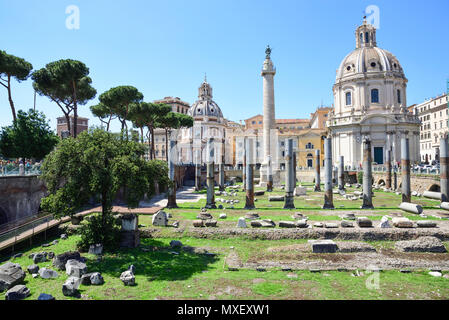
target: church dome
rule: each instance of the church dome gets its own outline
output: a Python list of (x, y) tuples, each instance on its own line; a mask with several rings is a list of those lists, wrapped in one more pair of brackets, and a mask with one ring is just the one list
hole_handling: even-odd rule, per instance
[(337, 71), (336, 79), (336, 83), (354, 78), (368, 76), (387, 75), (399, 78), (405, 78), (404, 72), (398, 60), (393, 54), (386, 50), (377, 47), (376, 36), (376, 29), (364, 20), (363, 24), (356, 29), (356, 49), (346, 56), (341, 63)]
[(191, 107), (188, 112), (189, 115), (196, 119), (205, 117), (212, 118), (216, 118), (220, 123), (223, 118), (223, 115), (221, 110), (217, 104), (212, 100), (212, 87), (207, 83), (206, 79), (201, 85), (199, 89), (199, 99)]

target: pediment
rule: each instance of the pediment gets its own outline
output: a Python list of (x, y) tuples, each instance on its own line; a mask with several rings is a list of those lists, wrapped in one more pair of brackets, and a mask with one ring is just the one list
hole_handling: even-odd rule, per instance
[(362, 118), (360, 122), (361, 125), (380, 125), (393, 124), (397, 124), (399, 123), (393, 116), (380, 114), (376, 114), (374, 115), (368, 115)]

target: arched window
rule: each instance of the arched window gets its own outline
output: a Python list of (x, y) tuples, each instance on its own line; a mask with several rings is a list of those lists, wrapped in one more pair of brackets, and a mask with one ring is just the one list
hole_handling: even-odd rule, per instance
[(306, 156), (310, 158), (311, 156), (313, 159), (313, 155), (310, 153)]
[(364, 43), (363, 42), (363, 33), (360, 33), (360, 44)]
[(346, 104), (347, 106), (352, 105), (352, 99), (351, 92), (347, 92), (346, 95)]
[(398, 89), (397, 92), (397, 98), (398, 104), (401, 104), (401, 90)]
[(371, 92), (371, 103), (379, 103), (379, 90), (377, 89), (372, 89)]
[(365, 34), (365, 42), (368, 43), (369, 43), (369, 34), (367, 31)]

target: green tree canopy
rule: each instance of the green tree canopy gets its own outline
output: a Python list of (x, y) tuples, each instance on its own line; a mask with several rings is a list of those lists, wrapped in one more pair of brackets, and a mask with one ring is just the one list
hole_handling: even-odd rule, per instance
[(185, 114), (177, 113), (177, 117), (179, 122), (179, 127), (177, 128), (188, 128), (193, 127), (194, 121), (194, 119), (190, 116)]
[(73, 138), (77, 136), (78, 105), (83, 105), (95, 97), (97, 92), (91, 85), (92, 81), (89, 76), (89, 68), (83, 63), (76, 60), (66, 59), (49, 63), (43, 68), (34, 72), (32, 76), (34, 88), (39, 95), (46, 96), (60, 107), (66, 118), (69, 132), (72, 134), (70, 119), (70, 115), (73, 110), (74, 116)]
[(113, 114), (117, 116), (122, 124), (122, 132), (126, 130), (127, 139), (128, 137), (128, 128), (126, 122), (127, 120), (131, 120), (129, 117), (130, 106), (133, 104), (140, 103), (143, 99), (143, 94), (138, 91), (138, 89), (132, 86), (117, 86), (119, 87), (114, 87), (100, 95), (99, 99), (101, 104), (102, 104), (111, 110)]
[(92, 196), (100, 199), (102, 208), (101, 217), (101, 225), (106, 227), (111, 213), (113, 203), (120, 189), (126, 190), (125, 195), (127, 203), (130, 208), (138, 206), (145, 193), (151, 193), (155, 179), (163, 185), (167, 183), (168, 169), (155, 171), (151, 163), (146, 162), (142, 157), (145, 151), (142, 145), (133, 141), (122, 140), (118, 136), (98, 128), (93, 130), (82, 132), (76, 140), (71, 138), (62, 140), (55, 150), (46, 157), (42, 167), (42, 178), (46, 183), (50, 195), (43, 199), (41, 203), (43, 209), (59, 217), (75, 214), (79, 210), (88, 203)]
[[(165, 115), (158, 118), (156, 126), (165, 130), (165, 134), (166, 150), (168, 151), (168, 146), (169, 135), (172, 129), (187, 128), (192, 127), (194, 120), (192, 117), (185, 114), (173, 112), (170, 112)], [(168, 153), (166, 151), (166, 160), (168, 163)]]
[(154, 129), (160, 127), (161, 121), (167, 114), (171, 112), (172, 108), (170, 105), (164, 104), (142, 103), (142, 109), (144, 113), (144, 117), (147, 128), (148, 126), (149, 134), (151, 139), (150, 148), (150, 159), (155, 159), (155, 148), (154, 133)]
[(21, 157), (30, 159), (33, 158), (39, 160), (43, 159), (47, 154), (51, 152), (59, 140), (58, 136), (52, 131), (43, 113), (39, 113), (31, 109), (27, 113), (21, 110), (18, 111), (17, 119), (13, 122), (12, 126), (4, 127), (0, 133), (0, 153), (9, 158), (17, 158)]
[(113, 111), (111, 108), (101, 103), (99, 103), (99, 104), (91, 106), (90, 109), (93, 115), (99, 118), (100, 121), (106, 125), (106, 131), (109, 131), (111, 121), (116, 118)]
[(11, 87), (11, 78), (13, 78), (20, 82), (25, 80), (29, 78), (30, 73), (33, 68), (32, 64), (21, 58), (8, 54), (4, 51), (0, 51), (0, 84), (7, 89), (8, 94), (8, 98), (13, 116), (13, 120), (16, 120), (16, 115), (14, 103), (12, 98)]

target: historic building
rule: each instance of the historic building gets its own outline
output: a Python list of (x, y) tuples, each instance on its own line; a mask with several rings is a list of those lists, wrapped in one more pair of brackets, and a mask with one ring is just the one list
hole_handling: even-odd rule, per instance
[[(166, 160), (167, 153), (166, 152), (166, 133), (164, 129), (158, 128), (154, 130), (155, 146), (155, 155), (156, 159), (161, 160)], [(158, 104), (166, 104), (172, 106), (172, 112), (187, 114), (190, 108), (190, 104), (182, 100), (178, 97), (166, 97), (163, 99), (153, 101), (153, 103)]]
[(412, 163), (419, 161), (419, 134), (420, 122), (419, 118), (407, 110), (407, 98), (406, 91), (408, 82), (403, 69), (397, 58), (391, 53), (377, 46), (376, 29), (364, 20), (362, 25), (357, 28), (355, 33), (356, 49), (345, 57), (337, 70), (336, 80), (333, 87), (334, 101), (334, 111), (329, 114), (328, 125), (332, 139), (332, 148), (334, 162), (340, 154), (345, 157), (345, 165), (360, 166), (363, 158), (363, 141), (365, 137), (372, 141), (372, 153), (374, 163), (384, 164), (387, 150), (392, 149), (392, 158), (395, 163), (400, 162), (401, 156), (401, 137), (409, 138), (410, 150), (410, 159)]
[[(315, 164), (314, 160), (316, 150), (320, 150), (322, 155), (324, 154), (324, 148), (323, 141), (326, 136), (327, 129), (325, 123), (327, 117), (327, 113), (333, 108), (327, 107), (317, 108), (316, 112), (312, 113), (310, 119), (275, 119), (275, 129), (272, 141), (275, 145), (272, 149), (273, 162), (279, 169), (283, 169), (285, 165), (285, 141), (290, 138), (293, 139), (293, 150), (296, 154), (297, 168), (314, 168)], [(244, 121), (246, 125), (229, 133), (229, 136), (232, 140), (234, 153), (233, 160), (234, 167), (242, 168), (244, 149), (244, 140), (248, 138), (254, 139), (254, 152), (257, 169), (263, 164), (264, 157), (263, 146), (263, 135), (262, 116), (258, 115), (245, 120)]]
[(421, 121), (420, 142), (420, 152), (421, 162), (431, 163), (435, 160), (439, 161), (440, 149), (440, 139), (442, 135), (448, 132), (448, 95), (442, 94), (434, 98), (425, 101), (419, 104), (411, 106), (414, 112), (418, 116)]
[[(57, 120), (57, 135), (62, 138), (62, 132), (64, 131), (68, 131), (68, 128), (67, 121), (66, 117), (58, 117)], [(84, 131), (88, 130), (88, 123), (89, 119), (88, 118), (78, 117), (77, 122), (77, 135)], [(71, 135), (72, 137), (74, 133), (74, 116), (72, 115), (68, 118), (70, 119)]]
[(228, 126), (229, 121), (225, 119), (220, 108), (213, 99), (212, 88), (205, 78), (199, 89), (198, 100), (190, 107), (187, 114), (194, 118), (194, 124), (192, 128), (185, 128), (178, 131), (177, 142), (178, 140), (178, 157), (179, 163), (186, 164), (193, 164), (198, 163), (203, 164), (207, 162), (206, 151), (206, 146), (210, 138), (214, 138), (214, 162), (217, 164), (221, 163), (230, 164), (232, 161), (232, 146), (227, 137), (227, 131), (232, 130), (239, 125), (233, 122)]

